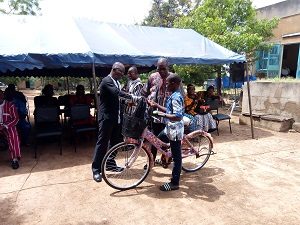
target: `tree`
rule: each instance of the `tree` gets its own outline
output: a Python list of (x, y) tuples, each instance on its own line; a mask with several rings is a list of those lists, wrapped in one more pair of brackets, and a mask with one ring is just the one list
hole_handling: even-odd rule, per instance
[[(185, 16), (182, 16), (174, 22), (174, 27), (185, 28), (190, 28), (194, 30), (219, 44), (231, 50), (241, 54), (245, 54), (248, 62), (253, 62), (255, 58), (255, 54), (257, 50), (265, 49), (271, 46), (266, 42), (273, 36), (272, 32), (278, 23), (278, 19), (275, 18), (271, 20), (260, 20), (256, 18), (256, 12), (250, 0), (203, 0), (199, 7), (195, 8), (191, 13)], [(219, 79), (221, 79), (221, 66), (215, 68)], [(218, 88), (218, 92), (220, 93), (220, 88)]]
[(181, 15), (186, 15), (193, 9), (194, 5), (198, 5), (200, 1), (200, 0), (195, 1), (191, 0), (153, 0), (152, 8), (149, 12), (148, 16), (146, 17), (142, 23), (142, 25), (154, 26), (165, 27), (173, 27), (174, 22), (176, 18), (183, 16)]
[(250, 0), (224, 0), (220, 1), (216, 0), (204, 0), (202, 4), (188, 15), (182, 17), (175, 21), (175, 27), (186, 28), (191, 28), (210, 39), (227, 48), (238, 53), (245, 53), (248, 60), (253, 60), (256, 51), (270, 47), (266, 42), (273, 36), (272, 31), (277, 25), (279, 20), (275, 18), (271, 20), (261, 20), (257, 19), (255, 9), (254, 9)]
[(2, 5), (2, 7), (0, 7), (0, 13), (7, 14), (27, 15), (36, 15), (40, 10), (39, 4), (40, 0), (0, 0), (0, 2)]

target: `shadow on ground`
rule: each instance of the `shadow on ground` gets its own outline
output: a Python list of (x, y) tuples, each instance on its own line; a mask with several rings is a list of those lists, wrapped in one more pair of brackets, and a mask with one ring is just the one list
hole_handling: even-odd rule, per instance
[[(240, 125), (236, 123), (231, 123), (232, 127), (232, 135), (230, 132), (229, 128), (228, 121), (221, 121), (219, 127), (219, 137), (216, 132), (211, 133), (214, 140), (214, 143), (218, 143), (233, 142), (238, 141), (253, 140), (252, 138), (251, 127), (247, 125)], [(267, 130), (255, 127), (254, 130), (254, 139), (258, 139), (270, 137), (275, 135), (273, 133)]]
[(24, 222), (24, 217), (16, 212), (15, 207), (16, 203), (14, 198), (13, 197), (9, 197), (3, 198), (5, 197), (0, 197), (0, 217), (1, 219), (0, 224), (22, 224), (23, 220)]
[[(198, 199), (210, 202), (218, 201), (217, 200), (226, 193), (213, 185), (213, 181), (214, 176), (218, 175), (222, 175), (225, 171), (223, 169), (214, 167), (215, 168), (203, 168), (196, 172), (190, 173), (182, 172), (182, 176), (180, 185), (180, 189), (178, 191), (164, 192), (160, 192), (157, 195), (157, 190), (162, 183), (153, 179), (156, 178), (169, 176), (165, 173), (161, 173), (154, 170), (151, 171), (146, 180), (147, 183), (151, 183), (149, 185), (145, 185), (141, 184), (140, 186), (133, 190), (121, 191), (116, 191), (111, 194), (112, 197), (125, 197), (139, 195), (146, 195), (149, 197), (161, 199), (168, 198), (182, 198), (186, 196), (190, 198)], [(167, 169), (166, 172), (171, 174), (171, 170)]]

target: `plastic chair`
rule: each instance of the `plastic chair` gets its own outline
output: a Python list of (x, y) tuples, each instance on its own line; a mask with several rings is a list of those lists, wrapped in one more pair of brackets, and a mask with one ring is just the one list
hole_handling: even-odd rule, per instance
[(218, 136), (219, 136), (219, 130), (218, 128), (220, 121), (228, 120), (229, 124), (230, 133), (232, 133), (231, 122), (231, 116), (236, 104), (235, 100), (231, 105), (228, 110), (229, 113), (227, 114), (219, 113), (219, 109), (218, 111), (219, 105), (219, 100), (215, 100), (210, 102), (209, 101), (210, 109), (212, 110), (216, 110), (216, 114), (212, 114), (213, 118), (216, 120), (216, 128)]
[(63, 135), (62, 127), (60, 123), (58, 108), (56, 107), (37, 107), (39, 108), (35, 108), (34, 118), (35, 122), (35, 159), (37, 156), (37, 149), (38, 139), (41, 139), (47, 137), (58, 137), (59, 141), (60, 151), (60, 155), (62, 155), (62, 133)]

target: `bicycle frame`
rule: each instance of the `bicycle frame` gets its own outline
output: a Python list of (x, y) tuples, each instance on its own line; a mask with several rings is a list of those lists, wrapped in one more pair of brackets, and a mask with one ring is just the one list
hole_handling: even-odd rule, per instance
[[(170, 147), (169, 143), (166, 143), (162, 141), (155, 135), (146, 127), (144, 131), (143, 132), (142, 137), (138, 140), (130, 138), (125, 138), (125, 142), (128, 143), (135, 144), (138, 146), (134, 151), (130, 157), (126, 166), (126, 167), (130, 167), (134, 162), (138, 156), (140, 150), (143, 148), (149, 153), (150, 159), (150, 167), (151, 169), (154, 165), (154, 160), (151, 151), (151, 147), (153, 146), (167, 158), (173, 157), (171, 151), (166, 151), (170, 149)], [(193, 153), (197, 152), (189, 140), (189, 138), (192, 138), (197, 135), (200, 134), (207, 137), (211, 140), (211, 144), (212, 142), (212, 138), (210, 134), (204, 131), (197, 130), (192, 132), (188, 134), (185, 134), (182, 140), (182, 145), (186, 144), (192, 151), (189, 155), (182, 155), (182, 157), (188, 157)], [(145, 138), (148, 142), (144, 142)], [(213, 146), (210, 147), (213, 148)]]

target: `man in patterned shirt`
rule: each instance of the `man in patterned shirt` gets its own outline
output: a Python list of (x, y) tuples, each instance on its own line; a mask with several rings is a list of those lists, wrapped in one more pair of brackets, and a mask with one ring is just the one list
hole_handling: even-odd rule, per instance
[(171, 182), (168, 182), (159, 187), (161, 191), (168, 191), (175, 190), (179, 189), (179, 185), (181, 169), (182, 165), (181, 144), (181, 140), (183, 139), (184, 131), (184, 124), (182, 119), (184, 112), (184, 102), (183, 97), (180, 90), (181, 79), (177, 74), (169, 75), (166, 81), (167, 89), (172, 93), (167, 99), (165, 107), (158, 104), (152, 101), (148, 101), (150, 106), (156, 108), (164, 113), (159, 112), (158, 116), (159, 115), (165, 120), (166, 126), (164, 130), (158, 135), (159, 139), (165, 142), (170, 142), (170, 144), (174, 166), (172, 171), (172, 175)]
[[(166, 100), (166, 99), (170, 94), (171, 93), (167, 91), (166, 84), (167, 77), (173, 73), (169, 72), (168, 63), (167, 59), (165, 58), (159, 58), (157, 64), (157, 71), (149, 76), (148, 80), (143, 91), (145, 96), (151, 101), (157, 103), (162, 106), (165, 106)], [(152, 121), (152, 130), (155, 135), (157, 135), (165, 128), (165, 124), (163, 122), (162, 117), (160, 121)], [(154, 160), (155, 160), (157, 153), (157, 149), (153, 147), (152, 147), (151, 151), (153, 155)]]

